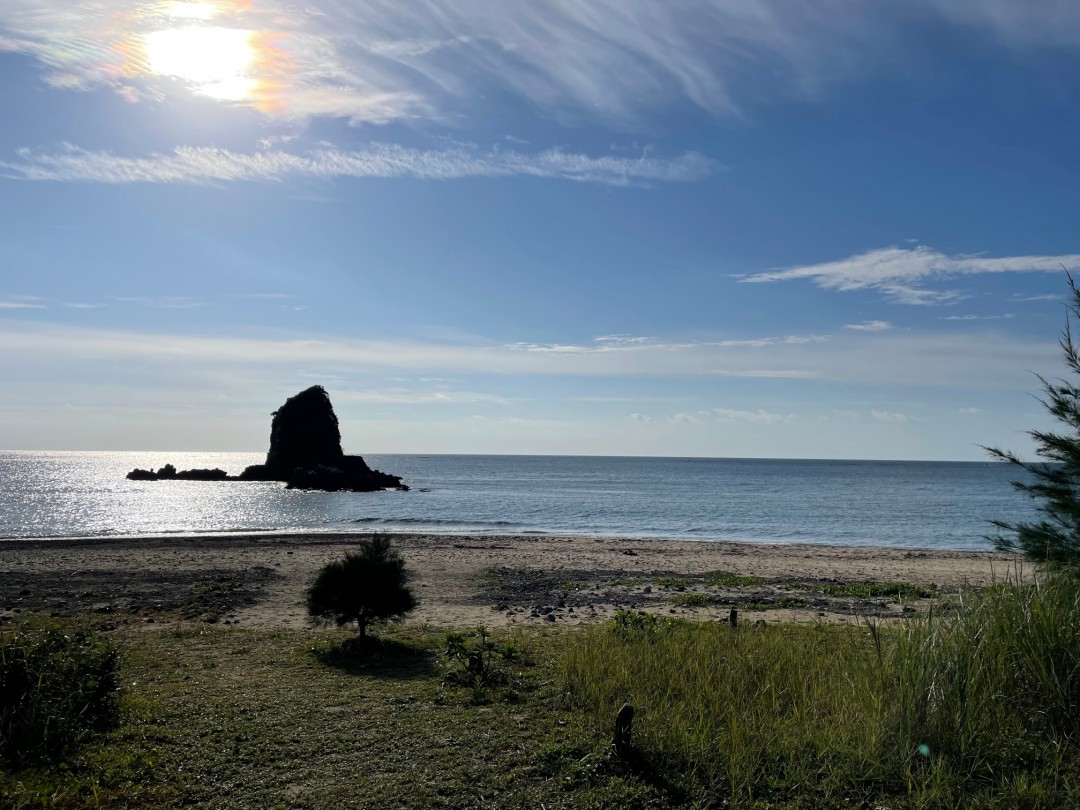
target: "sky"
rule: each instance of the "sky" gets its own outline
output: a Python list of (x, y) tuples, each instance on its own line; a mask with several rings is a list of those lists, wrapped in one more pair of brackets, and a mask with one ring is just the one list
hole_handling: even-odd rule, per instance
[(1069, 301), (1065, 270), (1080, 271), (1080, 5), (1073, 0), (712, 0), (306, 0), (2, 0), (0, 21), (0, 448), (12, 450), (266, 450), (271, 411), (303, 387), (325, 385), (340, 417), (348, 453), (488, 453), (985, 460), (984, 444), (1032, 453), (1028, 430), (1054, 426), (1039, 404), (1037, 377), (1064, 373), (1058, 342)]

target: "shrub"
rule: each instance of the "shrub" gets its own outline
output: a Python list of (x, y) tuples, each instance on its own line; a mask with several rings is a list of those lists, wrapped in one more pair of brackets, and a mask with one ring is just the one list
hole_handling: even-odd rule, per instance
[(513, 643), (499, 643), (494, 640), (489, 629), (483, 625), (479, 625), (470, 633), (447, 631), (444, 638), (444, 654), (452, 670), (447, 674), (452, 679), (471, 686), (489, 685), (505, 680), (505, 673), (502, 668), (502, 664), (518, 660), (520, 656), (519, 650)]
[(117, 717), (117, 674), (118, 652), (114, 645), (100, 633), (84, 626), (70, 625), (28, 616), (0, 634), (0, 757), (14, 763), (58, 757), (82, 740), (89, 732), (113, 724)]
[(347, 553), (344, 559), (330, 563), (322, 569), (307, 593), (307, 606), (309, 614), (316, 620), (332, 621), (341, 626), (355, 622), (361, 639), (365, 639), (367, 629), (373, 622), (404, 616), (416, 607), (416, 600), (408, 585), (408, 573), (401, 555), (391, 548), (389, 537), (377, 535), (361, 542), (358, 551)]

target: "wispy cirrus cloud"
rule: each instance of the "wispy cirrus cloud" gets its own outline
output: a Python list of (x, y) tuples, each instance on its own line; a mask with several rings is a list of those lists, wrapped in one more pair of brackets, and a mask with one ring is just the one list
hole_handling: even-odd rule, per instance
[(271, 182), (297, 178), (386, 178), (403, 177), (434, 180), (450, 180), (473, 177), (500, 177), (523, 176), (622, 186), (667, 182), (692, 182), (705, 178), (717, 167), (713, 160), (692, 152), (670, 159), (652, 157), (628, 158), (610, 155), (595, 156), (552, 150), (529, 154), (510, 150), (481, 150), (461, 147), (439, 150), (422, 150), (390, 144), (372, 144), (356, 151), (328, 148), (301, 153), (270, 149), (246, 153), (212, 147), (179, 147), (170, 153), (130, 157), (99, 151), (90, 151), (69, 145), (54, 153), (21, 148), (15, 161), (0, 161), (0, 168), (11, 177), (31, 181), (72, 181), (114, 184), (151, 183), (208, 184), (233, 181)]
[(186, 296), (167, 296), (153, 297), (121, 296), (113, 299), (121, 303), (145, 306), (157, 309), (175, 309), (182, 310), (200, 308), (206, 306), (206, 302)]
[(726, 421), (736, 421), (767, 424), (771, 425), (789, 421), (795, 417), (791, 414), (782, 414), (761, 409), (751, 410), (745, 410), (725, 408), (714, 408), (711, 413), (717, 418)]
[(844, 328), (849, 330), (867, 332), (877, 332), (886, 331), (892, 329), (893, 325), (887, 321), (879, 320), (872, 320), (853, 324), (845, 324)]
[(768, 283), (804, 279), (812, 281), (821, 288), (845, 292), (874, 289), (896, 303), (914, 305), (927, 305), (952, 303), (965, 297), (960, 291), (926, 288), (925, 283), (970, 275), (1027, 272), (1061, 272), (1062, 267), (1080, 267), (1080, 254), (991, 257), (963, 254), (949, 255), (922, 245), (911, 248), (892, 247), (869, 251), (836, 261), (771, 270), (740, 277), (743, 283)]
[(176, 91), (176, 81), (155, 75), (153, 56), (146, 53), (146, 38), (160, 31), (206, 27), (250, 32), (256, 52), (248, 76), (253, 85), (239, 101), (274, 117), (340, 116), (359, 122), (447, 116), (448, 111), (500, 93), (514, 95), (552, 114), (631, 119), (648, 110), (682, 101), (717, 115), (740, 111), (740, 93), (764, 85), (775, 94), (813, 97), (823, 85), (856, 77), (891, 51), (919, 57), (914, 32), (928, 21), (963, 27), (1015, 49), (1080, 46), (1080, 22), (1074, 4), (1058, 0), (915, 0), (902, 4), (868, 4), (860, 0), (819, 0), (813, 3), (778, 3), (767, 0), (583, 0), (516, 2), (497, 0), (369, 0), (314, 0), (298, 5), (287, 0), (178, 2), (151, 0), (5, 0), (0, 7), (0, 48), (31, 55), (41, 63), (47, 84), (68, 89), (111, 87), (128, 99), (153, 98)]
[(853, 333), (843, 333), (824, 341), (790, 342), (775, 339), (748, 346), (748, 341), (658, 342), (605, 349), (588, 344), (579, 351), (532, 351), (493, 342), (448, 343), (401, 340), (363, 340), (338, 336), (261, 338), (200, 334), (175, 334), (80, 328), (19, 320), (0, 325), (0, 367), (23, 364), (60, 369), (65, 363), (84, 372), (98, 363), (109, 369), (119, 360), (140, 368), (160, 368), (161, 358), (169, 358), (171, 368), (218, 369), (223, 377), (256, 368), (274, 369), (277, 376), (290, 371), (332, 373), (393, 370), (397, 374), (443, 376), (466, 374), (584, 377), (733, 378), (828, 381), (883, 385), (1029, 390), (1032, 381), (1024, 369), (1048, 369), (1058, 366), (1058, 345), (1002, 335), (952, 330), (940, 333), (884, 332), (871, 341)]
[(356, 391), (335, 391), (334, 397), (343, 401), (382, 404), (419, 405), (442, 405), (483, 403), (506, 404), (511, 400), (505, 397), (488, 393), (442, 389), (434, 390), (419, 390), (399, 388)]
[(920, 421), (916, 418), (900, 412), (892, 412), (874, 409), (870, 413), (875, 420), (882, 422), (900, 423), (901, 424)]

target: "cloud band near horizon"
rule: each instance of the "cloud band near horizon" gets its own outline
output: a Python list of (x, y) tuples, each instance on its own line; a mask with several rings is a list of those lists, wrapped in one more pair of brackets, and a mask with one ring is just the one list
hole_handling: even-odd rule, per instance
[(17, 161), (0, 161), (0, 168), (11, 179), (34, 181), (61, 181), (115, 184), (154, 183), (211, 184), (219, 182), (274, 182), (294, 178), (407, 178), (431, 180), (450, 180), (475, 177), (532, 177), (625, 186), (670, 182), (694, 182), (709, 176), (719, 165), (711, 159), (692, 151), (670, 159), (646, 156), (631, 158), (607, 155), (597, 157), (551, 149), (535, 153), (496, 149), (484, 151), (459, 147), (441, 150), (426, 150), (376, 142), (358, 150), (327, 148), (300, 154), (274, 149), (245, 153), (216, 147), (180, 146), (170, 152), (133, 157), (116, 155), (105, 151), (91, 151), (67, 144), (57, 153), (24, 148), (17, 151)]

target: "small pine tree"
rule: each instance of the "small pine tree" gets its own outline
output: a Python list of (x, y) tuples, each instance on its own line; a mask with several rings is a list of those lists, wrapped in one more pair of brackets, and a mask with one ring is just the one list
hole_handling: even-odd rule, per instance
[(399, 552), (391, 548), (389, 537), (377, 535), (361, 542), (358, 551), (346, 553), (344, 559), (333, 562), (323, 568), (307, 592), (307, 606), (309, 614), (317, 620), (333, 621), (340, 626), (356, 622), (361, 640), (365, 638), (368, 626), (375, 621), (401, 617), (413, 610), (417, 601), (407, 585), (409, 576)]
[[(1012, 482), (1014, 487), (1038, 501), (1042, 519), (1028, 523), (1016, 523), (999, 520), (991, 521), (1000, 531), (993, 539), (998, 550), (1020, 551), (1030, 558), (1053, 568), (1080, 571), (1080, 385), (1061, 379), (1050, 380), (1038, 375), (1044, 394), (1041, 401), (1047, 411), (1068, 429), (1059, 433), (1032, 430), (1027, 433), (1036, 442), (1036, 452), (1044, 462), (1024, 462), (1013, 452), (992, 448), (985, 448), (995, 458), (1017, 465), (1029, 473), (1029, 480)], [(1071, 330), (1072, 318), (1080, 318), (1080, 292), (1071, 275), (1067, 274), (1071, 296), (1064, 329), (1059, 341), (1068, 369), (1080, 378), (1080, 347), (1074, 343)]]

